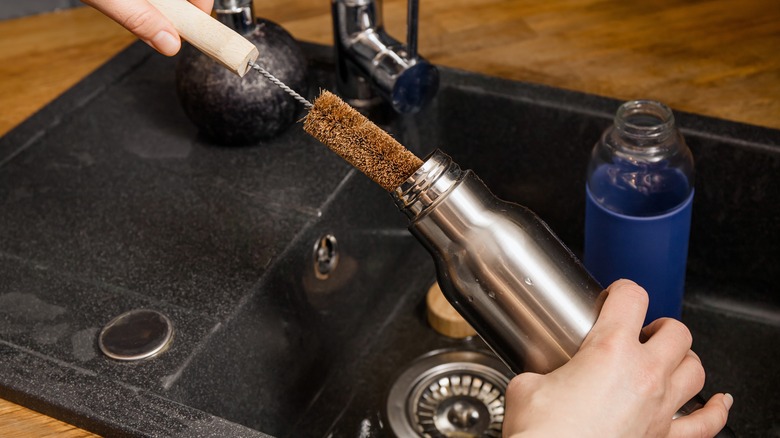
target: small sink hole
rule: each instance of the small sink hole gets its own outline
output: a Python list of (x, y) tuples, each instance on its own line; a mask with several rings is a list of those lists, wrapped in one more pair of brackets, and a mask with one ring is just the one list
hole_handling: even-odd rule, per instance
[(330, 234), (326, 234), (318, 239), (314, 246), (313, 258), (314, 260), (314, 270), (316, 278), (323, 280), (327, 279), (336, 268), (339, 260), (337, 241), (336, 237)]

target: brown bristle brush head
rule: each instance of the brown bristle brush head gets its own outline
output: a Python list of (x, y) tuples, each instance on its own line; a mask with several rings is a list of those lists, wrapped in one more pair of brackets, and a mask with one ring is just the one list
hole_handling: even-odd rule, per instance
[(388, 134), (335, 95), (324, 90), (315, 100), (304, 122), (304, 130), (325, 145), (389, 192), (394, 190), (418, 169), (422, 166), (423, 162)]

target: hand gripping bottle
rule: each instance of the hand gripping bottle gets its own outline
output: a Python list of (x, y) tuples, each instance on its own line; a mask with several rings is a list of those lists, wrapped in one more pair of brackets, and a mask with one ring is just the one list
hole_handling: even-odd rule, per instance
[(626, 102), (617, 111), (613, 125), (606, 130), (592, 152), (587, 174), (584, 261), (586, 267), (599, 282), (605, 286), (620, 278), (631, 279), (646, 289), (651, 297), (645, 324), (661, 317), (680, 318), (681, 314), (693, 195), (694, 165), (692, 155), (683, 138), (676, 127), (672, 111), (662, 103), (644, 100)]

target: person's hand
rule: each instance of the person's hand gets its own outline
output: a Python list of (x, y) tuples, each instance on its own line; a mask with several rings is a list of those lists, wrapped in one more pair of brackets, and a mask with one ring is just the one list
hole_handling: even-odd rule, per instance
[[(145, 0), (81, 0), (86, 4), (95, 8), (129, 30), (139, 38), (166, 56), (173, 56), (178, 52), (181, 46), (181, 40), (172, 23), (168, 20), (153, 6)], [(188, 0), (206, 13), (210, 13), (213, 5), (213, 0)]]
[[(547, 375), (524, 373), (514, 377), (507, 390), (504, 436), (509, 437), (712, 437), (724, 427), (733, 399), (730, 395), (716, 394), (702, 408), (687, 416), (671, 420), (677, 410), (702, 389), (705, 378), (704, 370), (698, 356), (690, 350), (692, 338), (688, 329), (677, 320), (666, 318), (658, 319), (641, 330), (648, 303), (646, 291), (629, 280), (619, 280), (611, 285), (599, 318), (578, 352), (571, 361)], [(640, 329), (648, 340), (640, 343)]]

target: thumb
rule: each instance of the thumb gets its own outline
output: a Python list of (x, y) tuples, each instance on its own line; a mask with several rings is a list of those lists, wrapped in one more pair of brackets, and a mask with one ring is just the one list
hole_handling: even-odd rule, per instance
[(97, 9), (127, 29), (159, 52), (167, 56), (173, 56), (179, 51), (181, 44), (179, 36), (173, 25), (155, 8), (145, 0), (82, 0), (87, 4)]
[(733, 403), (733, 396), (725, 394), (717, 394), (711, 397), (703, 407), (686, 416), (673, 420), (670, 432), (669, 437), (674, 438), (695, 436), (706, 437), (713, 437), (726, 426), (729, 411)]

